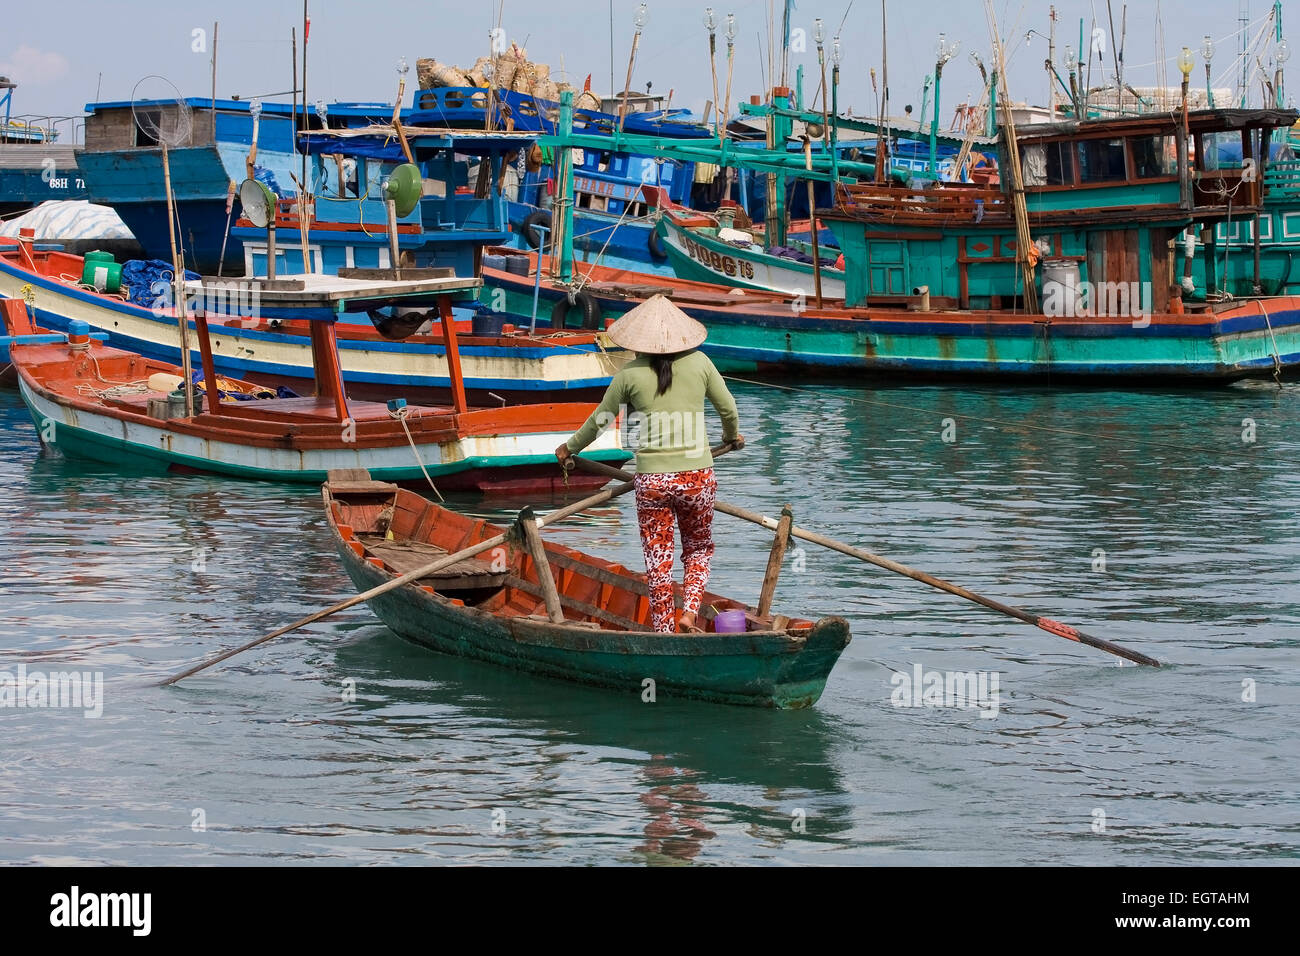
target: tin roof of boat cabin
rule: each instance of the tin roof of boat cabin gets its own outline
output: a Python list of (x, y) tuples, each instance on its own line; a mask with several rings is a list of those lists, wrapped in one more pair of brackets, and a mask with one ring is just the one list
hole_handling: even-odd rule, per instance
[[(1147, 133), (1165, 132), (1182, 124), (1181, 110), (1170, 112), (1156, 112), (1103, 119), (1067, 120), (1016, 127), (1017, 140), (1023, 145), (1026, 140), (1049, 139), (1073, 139), (1093, 134), (1140, 135)], [(1193, 134), (1222, 132), (1262, 127), (1269, 128), (1288, 127), (1294, 124), (1300, 116), (1295, 109), (1204, 109), (1189, 112), (1187, 116), (1188, 129)]]
[[(327, 113), (350, 116), (391, 116), (392, 103), (358, 102), (326, 103)], [(244, 98), (219, 98), (214, 101), (209, 97), (187, 97), (183, 101), (187, 107), (197, 110), (209, 110), (213, 108), (226, 111), (247, 112), (254, 97)], [(137, 100), (94, 102), (86, 104), (85, 111), (89, 113), (113, 109), (128, 109), (132, 107), (169, 106), (174, 105), (176, 101), (172, 99), (141, 99)], [(293, 115), (295, 107), (290, 103), (262, 101), (263, 112), (287, 116)], [(298, 105), (297, 112), (302, 113), (302, 106)], [(404, 109), (403, 114), (409, 113), (409, 109)]]

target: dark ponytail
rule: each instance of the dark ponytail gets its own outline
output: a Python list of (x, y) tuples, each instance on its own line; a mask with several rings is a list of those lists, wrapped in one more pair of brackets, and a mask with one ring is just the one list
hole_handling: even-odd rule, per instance
[(656, 397), (665, 393), (671, 388), (673, 376), (672, 364), (675, 356), (670, 354), (666, 355), (661, 354), (650, 356), (650, 364), (657, 377), (657, 386)]
[(688, 353), (682, 352), (671, 354), (657, 354), (649, 356), (650, 365), (657, 378), (657, 386), (656, 397), (665, 393), (671, 388), (673, 379), (673, 365), (675, 361)]

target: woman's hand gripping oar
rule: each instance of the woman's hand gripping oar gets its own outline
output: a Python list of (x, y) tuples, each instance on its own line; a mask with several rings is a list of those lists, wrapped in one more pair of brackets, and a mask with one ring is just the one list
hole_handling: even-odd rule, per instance
[[(1139, 664), (1158, 667), (1160, 663), (1153, 658), (1109, 641), (1089, 635), (1065, 624), (986, 597), (954, 584), (889, 559), (811, 531), (794, 526), (790, 531), (791, 535), (877, 566), (963, 598), (1032, 625), (1058, 636), (1099, 649)], [(778, 525), (777, 520), (719, 500), (714, 506), (716, 511), (746, 520), (775, 531)], [(631, 474), (601, 463), (576, 457), (572, 459), (583, 470), (616, 478), (630, 479)]]

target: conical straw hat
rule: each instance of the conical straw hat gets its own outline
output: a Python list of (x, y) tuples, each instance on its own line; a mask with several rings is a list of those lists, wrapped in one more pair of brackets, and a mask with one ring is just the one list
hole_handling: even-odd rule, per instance
[(632, 309), (610, 326), (607, 334), (614, 343), (625, 349), (645, 354), (672, 354), (687, 351), (700, 345), (707, 338), (707, 330), (704, 325), (690, 317), (662, 294), (656, 295)]

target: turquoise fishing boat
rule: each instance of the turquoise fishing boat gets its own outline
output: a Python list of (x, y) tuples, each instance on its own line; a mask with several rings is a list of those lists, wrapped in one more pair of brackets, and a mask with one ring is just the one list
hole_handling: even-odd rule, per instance
[[(779, 251), (766, 248), (752, 233), (738, 228), (735, 207), (720, 208), (716, 213), (702, 213), (676, 206), (667, 195), (653, 187), (642, 187), (659, 216), (655, 229), (675, 275), (682, 278), (740, 288), (811, 297), (819, 290), (823, 299), (843, 300), (845, 295), (845, 272), (835, 264), (840, 250), (832, 246), (814, 249), (810, 243), (787, 239), (788, 246)], [(814, 268), (814, 259), (821, 264), (820, 272)]]
[[(751, 370), (1064, 381), (1219, 382), (1270, 374), (1279, 376), (1300, 362), (1300, 300), (1290, 297), (1198, 303), (1184, 301), (1174, 270), (1174, 242), (1188, 226), (1217, 224), (1261, 209), (1261, 182), (1241, 168), (1210, 169), (1188, 147), (1197, 135), (1237, 136), (1246, 156), (1267, 156), (1270, 139), (1297, 120), (1290, 110), (1205, 110), (1187, 116), (1156, 114), (1088, 123), (1057, 123), (1023, 129), (1016, 145), (1024, 174), (1026, 238), (1017, 227), (1012, 188), (952, 183), (877, 183), (850, 165), (812, 158), (812, 170), (795, 169), (786, 155), (766, 151), (726, 152), (727, 159), (781, 176), (832, 178), (837, 182), (837, 204), (816, 214), (835, 233), (845, 257), (845, 304), (815, 308), (803, 297), (771, 297), (765, 293), (619, 273), (579, 264), (563, 249), (541, 294), (552, 302), (578, 304), (602, 318), (615, 317), (657, 291), (668, 295), (711, 330), (706, 348), (722, 368)], [(532, 279), (485, 272), (485, 282), (506, 292), (508, 302), (531, 290)], [(818, 117), (779, 107), (772, 108), (786, 119)], [(583, 146), (582, 136), (560, 135), (554, 143)], [(1008, 148), (1004, 142), (998, 168), (1007, 169)], [(1203, 263), (1213, 286), (1213, 257)], [(680, 146), (697, 155), (699, 142)]]

